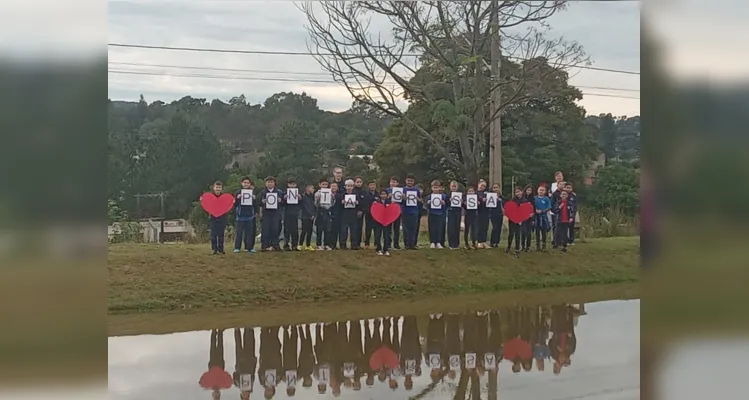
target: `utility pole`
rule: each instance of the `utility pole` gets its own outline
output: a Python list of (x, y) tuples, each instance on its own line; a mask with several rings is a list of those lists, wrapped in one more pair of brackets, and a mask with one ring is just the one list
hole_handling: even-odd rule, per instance
[(491, 36), (491, 83), (493, 90), (491, 94), (490, 109), (490, 114), (493, 118), (490, 125), (489, 174), (490, 184), (498, 183), (502, 189), (502, 183), (501, 122), (499, 111), (498, 111), (501, 104), (500, 88), (499, 84), (500, 80), (501, 58), (499, 21), (498, 14), (498, 0), (491, 0), (491, 27), (490, 32)]

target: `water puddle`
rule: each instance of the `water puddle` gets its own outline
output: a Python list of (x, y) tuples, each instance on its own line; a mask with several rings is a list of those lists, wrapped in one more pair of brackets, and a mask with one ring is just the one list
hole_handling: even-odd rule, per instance
[(315, 399), (335, 397), (354, 399), (521, 399), (591, 399), (612, 400), (639, 399), (640, 325), (639, 300), (615, 300), (582, 304), (561, 302), (540, 306), (515, 306), (495, 309), (482, 307), (469, 312), (421, 313), (398, 315), (389, 308), (385, 316), (286, 325), (254, 324), (235, 328), (206, 330), (156, 335), (109, 337), (109, 399), (215, 399), (286, 398)]

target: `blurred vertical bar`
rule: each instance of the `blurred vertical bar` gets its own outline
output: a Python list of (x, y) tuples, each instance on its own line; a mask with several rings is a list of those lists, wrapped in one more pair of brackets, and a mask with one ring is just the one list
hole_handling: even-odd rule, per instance
[(32, 0), (0, 2), (0, 162), (0, 381), (0, 398), (103, 398), (106, 394), (106, 217), (106, 175), (107, 139), (106, 104), (107, 86), (106, 63), (106, 2), (97, 0), (44, 1)]
[(746, 205), (749, 198), (749, 134), (749, 26), (745, 22), (749, 14), (749, 3), (742, 1), (655, 0), (643, 2), (642, 33), (642, 70), (643, 144), (643, 210), (644, 230), (642, 234), (644, 263), (647, 267), (642, 314), (642, 399), (695, 399), (718, 394), (723, 398), (746, 398), (749, 380), (738, 378), (740, 370), (746, 378), (745, 368), (739, 366), (748, 349), (749, 305), (749, 209)]

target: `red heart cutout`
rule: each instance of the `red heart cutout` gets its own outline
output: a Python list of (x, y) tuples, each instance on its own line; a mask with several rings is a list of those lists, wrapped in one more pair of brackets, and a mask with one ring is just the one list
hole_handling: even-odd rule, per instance
[(514, 201), (510, 200), (510, 201), (505, 202), (504, 209), (504, 213), (510, 221), (514, 223), (519, 224), (529, 219), (533, 216), (534, 210), (534, 206), (530, 203), (523, 203), (519, 205)]
[(205, 192), (200, 198), (201, 205), (206, 212), (215, 217), (219, 217), (229, 212), (235, 204), (234, 196), (228, 193), (224, 193), (218, 196), (210, 192)]
[(517, 338), (513, 338), (506, 342), (503, 347), (503, 358), (509, 360), (513, 361), (517, 359), (523, 359), (525, 360), (533, 358), (532, 352), (533, 353), (532, 349), (529, 343), (521, 339)]
[(399, 205), (395, 204), (390, 204), (386, 206), (382, 203), (374, 202), (371, 207), (370, 212), (374, 220), (375, 220), (384, 226), (387, 226), (391, 224), (400, 217), (401, 213), (401, 209)]
[(387, 347), (383, 346), (374, 352), (370, 358), (370, 366), (374, 371), (378, 371), (384, 366), (390, 369), (396, 369), (399, 365), (399, 359), (397, 354), (391, 349)]

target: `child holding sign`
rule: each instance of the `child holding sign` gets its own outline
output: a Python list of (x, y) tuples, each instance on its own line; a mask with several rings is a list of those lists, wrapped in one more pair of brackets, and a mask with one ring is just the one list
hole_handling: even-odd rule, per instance
[(319, 181), (319, 189), (315, 194), (314, 203), (317, 210), (316, 225), (316, 240), (317, 250), (332, 250), (328, 245), (330, 241), (330, 232), (332, 228), (332, 224), (330, 210), (336, 202), (328, 182), (326, 178)]
[(534, 225), (536, 240), (536, 251), (546, 250), (547, 233), (549, 230), (549, 223), (548, 214), (551, 209), (551, 198), (546, 195), (546, 186), (540, 186), (537, 190), (538, 195), (534, 198), (535, 206)]
[(344, 191), (344, 188), (339, 188), (338, 183), (333, 181), (330, 185), (332, 195), (335, 200), (330, 210), (331, 224), (330, 235), (330, 240), (327, 244), (330, 248), (335, 250), (338, 245), (338, 239), (340, 235), (341, 225), (341, 221), (340, 216), (342, 208), (343, 194), (338, 191)]
[[(403, 188), (399, 188), (399, 181), (397, 177), (394, 176), (390, 178), (389, 184), (389, 188), (385, 190), (387, 190), (389, 198), (392, 202), (397, 204), (402, 207), (403, 205)], [(400, 232), (402, 217), (399, 217), (396, 221), (392, 223), (390, 227), (391, 231), (391, 235), (393, 239), (393, 249), (397, 250), (401, 250), (400, 241)]]
[(443, 245), (441, 244), (445, 226), (444, 221), (444, 215), (446, 211), (446, 204), (447, 196), (440, 193), (441, 181), (435, 180), (431, 182), (432, 192), (429, 197), (428, 202), (428, 228), (430, 240), (430, 248), (435, 249), (442, 249)]
[(236, 221), (234, 253), (240, 253), (242, 243), (244, 243), (246, 252), (255, 253), (254, 249), (256, 228), (255, 223), (255, 204), (253, 204), (253, 193), (254, 185), (252, 181), (249, 177), (243, 177), (241, 183), (242, 189), (235, 193), (235, 207)]
[(418, 220), (419, 218), (422, 193), (418, 188), (414, 186), (415, 182), (415, 177), (409, 174), (406, 178), (406, 185), (403, 189), (403, 202), (402, 213), (404, 236), (404, 248), (407, 250), (415, 250), (417, 245), (418, 235)]
[[(375, 244), (377, 255), (383, 255), (390, 256), (389, 250), (391, 245), (391, 227), (392, 223), (389, 225), (383, 225), (376, 221), (374, 221), (375, 240)], [(389, 196), (388, 190), (384, 189), (379, 192), (379, 197), (373, 201), (382, 204), (386, 207), (400, 207), (396, 204), (391, 204), (391, 200)]]
[(340, 248), (344, 250), (348, 249), (347, 242), (349, 238), (351, 243), (350, 248), (353, 250), (358, 250), (360, 246), (357, 242), (358, 238), (356, 231), (358, 224), (358, 219), (362, 214), (359, 200), (360, 196), (354, 190), (354, 181), (350, 179), (345, 181), (345, 192), (341, 194), (342, 207), (340, 215), (341, 222), (340, 241)]
[[(473, 186), (469, 186), (467, 190), (466, 197), (464, 204), (465, 209), (464, 224), (464, 240), (466, 249), (477, 249), (477, 237), (476, 233), (477, 227), (477, 220), (479, 201), (475, 188)], [(469, 243), (469, 233), (472, 240)]]
[(487, 183), (482, 178), (478, 184), (478, 188), (477, 193), (479, 201), (476, 223), (476, 237), (478, 244), (478, 248), (484, 249), (488, 248), (487, 243), (488, 229), (490, 217), (490, 210), (487, 206), (486, 202), (487, 198)]
[[(224, 249), (224, 237), (228, 219), (228, 212), (218, 216), (209, 215), (211, 244), (213, 255), (219, 254), (225, 254)], [(223, 185), (221, 181), (215, 181), (212, 187), (212, 194), (218, 197), (222, 195)]]
[(315, 250), (315, 248), (311, 246), (311, 239), (313, 228), (313, 223), (317, 213), (315, 205), (314, 185), (310, 184), (306, 184), (305, 192), (301, 199), (300, 215), (301, 223), (301, 233), (299, 241), (299, 246), (305, 250)]
[(574, 221), (576, 211), (576, 207), (569, 199), (569, 193), (563, 190), (560, 194), (560, 199), (553, 207), (554, 214), (557, 216), (557, 224), (555, 234), (555, 242), (557, 245), (562, 247), (562, 252), (566, 252), (569, 239), (569, 233), (571, 225), (571, 221)]
[(261, 237), (261, 251), (281, 250), (279, 242), (281, 219), (280, 203), (283, 195), (282, 191), (276, 188), (276, 179), (269, 175), (265, 180), (266, 188), (261, 192), (259, 196), (261, 200), (262, 208)]
[(299, 237), (298, 222), (300, 214), (300, 196), (295, 179), (289, 178), (287, 181), (287, 189), (285, 195), (283, 196), (284, 210), (284, 217), (283, 221), (284, 231), (284, 250), (287, 251), (292, 250), (296, 251), (301, 249), (298, 248)]
[(458, 249), (460, 245), (460, 224), (463, 208), (463, 193), (459, 189), (458, 181), (452, 181), (449, 186), (450, 192), (449, 204), (447, 210), (447, 225), (448, 247), (451, 249)]
[[(490, 218), (492, 229), (490, 240), (490, 246), (493, 248), (497, 248), (500, 242), (501, 232), (503, 224), (503, 199), (501, 193), (501, 188), (499, 184), (495, 183), (492, 188), (492, 193), (496, 194), (496, 207), (490, 208)], [(487, 206), (491, 205), (488, 198)]]

